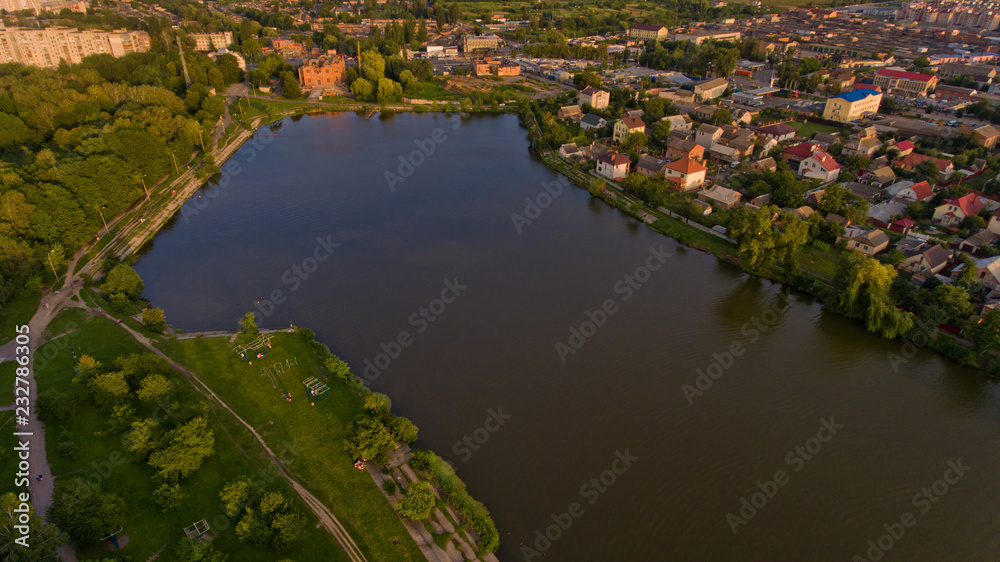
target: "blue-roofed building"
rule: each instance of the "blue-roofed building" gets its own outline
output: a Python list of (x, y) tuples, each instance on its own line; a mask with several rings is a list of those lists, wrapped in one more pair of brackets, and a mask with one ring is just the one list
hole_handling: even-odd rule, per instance
[(822, 118), (843, 123), (848, 123), (878, 112), (882, 97), (882, 92), (875, 89), (864, 88), (828, 97)]

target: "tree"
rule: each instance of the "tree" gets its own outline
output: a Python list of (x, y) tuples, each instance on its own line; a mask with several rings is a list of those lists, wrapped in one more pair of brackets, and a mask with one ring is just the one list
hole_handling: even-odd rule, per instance
[(418, 436), (418, 429), (408, 418), (393, 416), (390, 421), (388, 428), (393, 438), (396, 440), (410, 445), (415, 442)]
[(108, 534), (119, 530), (126, 523), (126, 502), (117, 495), (101, 493), (99, 486), (88, 482), (80, 478), (56, 479), (54, 487), (52, 503), (47, 514), (47, 519), (57, 525), (68, 534), (75, 544), (83, 546), (96, 543)]
[(916, 181), (927, 181), (934, 185), (938, 179), (939, 170), (937, 165), (933, 160), (927, 159), (920, 163), (916, 167)]
[(126, 400), (130, 392), (130, 390), (123, 373), (117, 371), (113, 372), (99, 374), (90, 380), (89, 389), (91, 394), (98, 406), (104, 409), (110, 409)]
[(122, 438), (122, 442), (125, 450), (139, 459), (145, 460), (149, 455), (157, 446), (158, 428), (158, 423), (153, 419), (148, 418), (141, 420), (132, 422), (130, 431), (124, 434)]
[(782, 218), (783, 225), (776, 237), (776, 258), (787, 263), (792, 262), (797, 255), (802, 246), (809, 242), (809, 223), (800, 219), (795, 215), (787, 212)]
[(176, 562), (225, 562), (228, 558), (225, 554), (216, 550), (213, 541), (198, 541), (186, 538), (183, 538), (169, 551), (166, 559)]
[(965, 320), (972, 314), (973, 310), (968, 291), (960, 287), (953, 284), (947, 285), (942, 284), (932, 289), (928, 305), (941, 312), (949, 323), (955, 324)]
[(123, 263), (118, 263), (108, 274), (101, 288), (108, 294), (121, 293), (132, 299), (138, 298), (142, 293), (144, 289), (144, 283), (137, 273), (129, 266)]
[(153, 402), (170, 394), (173, 389), (173, 383), (163, 376), (158, 374), (150, 374), (143, 379), (139, 388), (136, 392), (139, 399), (146, 402)]
[[(27, 513), (16, 511), (22, 504), (14, 493), (8, 493), (0, 496), (0, 560), (12, 562), (58, 562), (60, 558), (56, 549), (64, 542), (60, 537), (58, 530), (55, 526), (43, 522), (35, 516), (34, 508), (29, 505)], [(14, 541), (22, 538), (22, 534), (14, 527), (23, 523), (20, 519), (22, 515), (27, 515), (33, 523), (29, 526), (27, 535), (23, 540), (28, 545), (27, 549)]]
[(263, 490), (244, 476), (234, 481), (227, 483), (220, 494), (226, 515), (230, 517), (235, 517), (242, 513), (247, 506), (258, 504)]
[(170, 485), (165, 483), (155, 489), (153, 493), (153, 499), (157, 504), (161, 506), (163, 512), (177, 511), (182, 505), (189, 495), (182, 491), (179, 484)]
[(302, 92), (297, 80), (292, 72), (284, 72), (281, 76), (281, 84), (283, 97), (290, 99), (296, 99), (302, 97)]
[(366, 50), (361, 53), (359, 69), (361, 77), (373, 84), (378, 82), (380, 79), (385, 77), (385, 67), (386, 63), (384, 58), (377, 51), (371, 50)]
[(385, 394), (379, 393), (371, 393), (366, 396), (364, 400), (364, 408), (373, 414), (377, 414), (388, 413), (391, 408), (391, 401)]
[(994, 354), (1000, 350), (1000, 311), (991, 310), (984, 313), (979, 322), (973, 325), (968, 332), (969, 338), (973, 341), (975, 350), (977, 354)]
[(153, 452), (149, 458), (149, 465), (161, 469), (157, 476), (167, 481), (172, 481), (189, 476), (200, 468), (205, 458), (214, 453), (214, 434), (208, 427), (205, 418), (197, 417), (180, 427), (170, 432), (165, 436), (165, 440), (168, 444), (166, 448)]
[(236, 535), (242, 541), (268, 545), (278, 548), (282, 548), (300, 540), (304, 539), (306, 521), (304, 516), (296, 511), (291, 502), (281, 494), (276, 492), (268, 492), (263, 495), (258, 505), (247, 507), (236, 527)]
[(364, 78), (357, 78), (353, 83), (350, 88), (355, 97), (358, 101), (367, 102), (374, 101), (375, 98), (374, 93), (374, 88), (371, 82), (370, 82)]
[(841, 267), (842, 289), (839, 300), (840, 306), (849, 317), (863, 319), (866, 327), (869, 331), (882, 334), (886, 338), (892, 339), (911, 330), (914, 323), (913, 314), (896, 308), (889, 298), (889, 292), (897, 272), (893, 267), (881, 263), (864, 255), (852, 252), (847, 257)]
[(247, 312), (242, 318), (240, 323), (241, 327), (240, 334), (246, 336), (256, 336), (259, 332), (256, 320), (256, 315), (252, 312)]
[(151, 331), (157, 333), (161, 333), (166, 329), (167, 325), (164, 312), (161, 308), (145, 308), (142, 312), (142, 317), (144, 325)]
[(633, 132), (628, 134), (622, 145), (626, 150), (633, 150), (640, 146), (646, 146), (648, 143), (648, 139), (644, 132)]
[(929, 67), (931, 63), (929, 57), (925, 55), (923, 55), (914, 60), (914, 64), (918, 67), (923, 68)]
[(374, 417), (366, 415), (360, 415), (349, 425), (345, 442), (345, 448), (354, 459), (368, 459), (378, 463), (384, 463), (387, 457), (386, 453), (396, 447), (392, 438), (386, 431), (381, 421)]
[(711, 118), (712, 124), (717, 126), (721, 125), (725, 125), (732, 124), (733, 120), (731, 113), (726, 109), (718, 109), (713, 113)]
[(376, 101), (380, 104), (395, 102), (401, 101), (402, 96), (402, 88), (400, 84), (388, 78), (380, 78), (378, 82)]
[(240, 48), (243, 55), (250, 56), (256, 56), (262, 54), (262, 48), (259, 42), (256, 38), (247, 38), (242, 44)]
[(739, 244), (741, 257), (748, 266), (753, 267), (765, 263), (771, 259), (771, 253), (776, 245), (771, 219), (776, 209), (770, 205), (755, 209), (740, 207), (731, 214), (728, 230), (729, 235)]
[(435, 498), (433, 488), (429, 482), (423, 481), (419, 481), (410, 485), (405, 491), (402, 499), (399, 504), (399, 509), (400, 515), (412, 520), (420, 520), (428, 518), (435, 508)]

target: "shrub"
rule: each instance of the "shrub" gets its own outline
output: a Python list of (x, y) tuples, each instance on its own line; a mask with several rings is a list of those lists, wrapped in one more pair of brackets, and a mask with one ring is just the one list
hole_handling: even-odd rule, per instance
[(64, 422), (68, 420), (71, 416), (76, 403), (75, 397), (69, 392), (64, 392), (53, 390), (49, 390), (39, 394), (37, 399), (38, 417), (43, 421), (57, 421)]
[(435, 498), (433, 488), (429, 482), (424, 481), (420, 481), (410, 485), (405, 491), (402, 499), (399, 503), (399, 511), (402, 516), (414, 520), (420, 520), (428, 518), (435, 508)]
[(78, 448), (74, 441), (62, 441), (57, 446), (57, 453), (62, 457), (68, 460), (74, 460), (78, 454)]
[(395, 481), (391, 479), (387, 479), (383, 484), (383, 490), (388, 494), (394, 494), (397, 488), (397, 485)]
[(388, 425), (388, 429), (395, 440), (405, 443), (409, 445), (416, 441), (418, 434), (418, 428), (407, 418), (393, 416)]

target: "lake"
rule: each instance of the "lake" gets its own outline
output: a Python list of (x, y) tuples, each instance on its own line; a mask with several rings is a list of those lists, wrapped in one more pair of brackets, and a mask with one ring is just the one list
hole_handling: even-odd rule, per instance
[(263, 327), (307, 326), (421, 429), (418, 444), (453, 462), (473, 495), (489, 507), (500, 531), (502, 560), (873, 560), (997, 560), (1000, 550), (994, 531), (1000, 522), (1000, 394), (984, 374), (868, 333), (856, 322), (826, 312), (809, 296), (793, 292), (668, 239), (576, 188), (569, 187), (529, 152), (527, 134), (516, 117), (403, 114), (366, 119), (353, 113), (287, 119), (235, 153), (218, 185), (201, 189), (146, 249), (137, 265), (151, 303), (164, 309), (169, 323), (184, 331), (234, 329), (241, 314), (257, 310)]

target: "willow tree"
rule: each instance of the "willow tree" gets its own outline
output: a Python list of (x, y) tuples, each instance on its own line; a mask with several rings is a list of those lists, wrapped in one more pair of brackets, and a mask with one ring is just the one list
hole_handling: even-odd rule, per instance
[(839, 299), (840, 306), (848, 316), (864, 320), (866, 329), (891, 339), (908, 332), (914, 327), (914, 316), (896, 307), (889, 295), (890, 288), (898, 272), (892, 267), (860, 254), (852, 253), (846, 259), (843, 271), (844, 286)]

